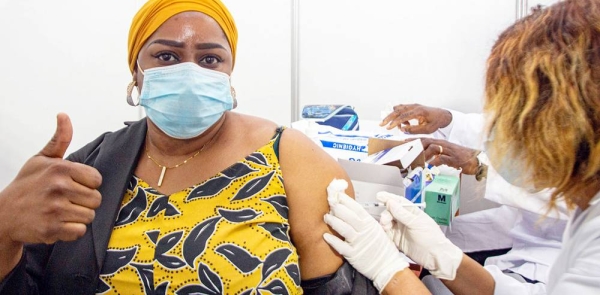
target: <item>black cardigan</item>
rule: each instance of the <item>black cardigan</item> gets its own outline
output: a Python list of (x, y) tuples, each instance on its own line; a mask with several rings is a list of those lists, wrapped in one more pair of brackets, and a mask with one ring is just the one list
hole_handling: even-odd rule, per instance
[(118, 131), (105, 133), (79, 150), (70, 155), (67, 159), (76, 162), (84, 163), (97, 169), (102, 176), (102, 183), (98, 190), (102, 196), (102, 201), (100, 206), (96, 211), (95, 219), (87, 228), (85, 235), (76, 241), (68, 242), (60, 242), (50, 245), (39, 244), (31, 245), (26, 245), (22, 259), (12, 272), (0, 283), (0, 294), (94, 294), (99, 277), (99, 272), (102, 268), (109, 240), (120, 205), (130, 179), (136, 166), (145, 137), (147, 127), (145, 118)]

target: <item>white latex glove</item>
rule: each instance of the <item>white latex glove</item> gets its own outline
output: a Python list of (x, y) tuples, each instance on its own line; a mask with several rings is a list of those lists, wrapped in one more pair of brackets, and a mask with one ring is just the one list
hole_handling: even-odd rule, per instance
[(332, 211), (324, 216), (324, 221), (345, 238), (345, 242), (335, 236), (328, 233), (323, 234), (325, 241), (344, 257), (354, 268), (372, 281), (380, 293), (396, 273), (408, 267), (408, 263), (403, 257), (378, 223), (361, 205), (341, 191), (331, 188), (348, 187), (332, 183), (328, 189), (328, 200)]
[(404, 197), (385, 192), (378, 192), (377, 199), (386, 204), (386, 210), (381, 214), (380, 223), (388, 235), (400, 250), (417, 263), (428, 269), (431, 274), (440, 279), (453, 280), (456, 276), (456, 272), (462, 260), (463, 254), (461, 250), (447, 239), (436, 222), (424, 212)]

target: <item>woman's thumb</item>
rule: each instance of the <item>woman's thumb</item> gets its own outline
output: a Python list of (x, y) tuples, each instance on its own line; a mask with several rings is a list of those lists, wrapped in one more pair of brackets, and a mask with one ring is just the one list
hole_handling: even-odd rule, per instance
[(40, 154), (47, 157), (58, 158), (63, 158), (66, 151), (69, 146), (72, 139), (73, 131), (72, 125), (70, 119), (68, 115), (64, 113), (58, 113), (57, 116), (57, 125), (56, 130), (53, 136), (43, 149), (41, 150)]

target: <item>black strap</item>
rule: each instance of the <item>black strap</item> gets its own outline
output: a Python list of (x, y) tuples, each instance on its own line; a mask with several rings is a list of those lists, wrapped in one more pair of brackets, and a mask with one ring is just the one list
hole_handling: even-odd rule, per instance
[(279, 146), (280, 138), (282, 133), (285, 128), (284, 126), (279, 126), (276, 130), (276, 132), (272, 139), (276, 139), (275, 140), (273, 147), (276, 156), (279, 160)]

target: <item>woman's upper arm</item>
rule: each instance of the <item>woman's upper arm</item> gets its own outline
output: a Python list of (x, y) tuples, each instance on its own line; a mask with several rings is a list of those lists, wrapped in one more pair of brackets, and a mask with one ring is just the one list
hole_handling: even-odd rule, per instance
[(326, 188), (333, 179), (345, 179), (349, 183), (345, 193), (354, 198), (354, 193), (351, 182), (343, 169), (335, 160), (303, 134), (293, 129), (286, 129), (282, 134), (279, 150), (279, 159), (283, 175), (285, 189), (288, 199), (290, 228), (292, 241), (297, 249), (300, 257), (300, 267), (302, 279), (309, 279), (333, 273), (341, 266), (343, 259), (322, 239), (323, 233), (333, 231), (323, 222), (323, 217), (329, 210)]

